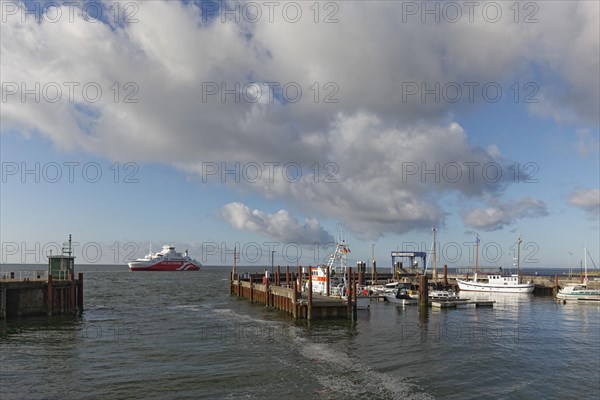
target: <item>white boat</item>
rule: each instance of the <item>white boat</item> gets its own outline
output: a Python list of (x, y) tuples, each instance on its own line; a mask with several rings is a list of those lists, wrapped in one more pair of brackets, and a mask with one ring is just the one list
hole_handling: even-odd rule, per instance
[[(473, 279), (469, 280), (463, 280), (457, 279), (457, 283), (461, 291), (497, 292), (502, 293), (532, 293), (535, 288), (534, 282), (523, 283), (519, 272), (508, 276), (500, 275), (488, 275), (482, 280), (478, 280), (478, 247), (480, 240), (477, 235), (476, 242), (476, 260), (475, 273)], [(516, 262), (518, 271), (520, 271), (519, 266), (519, 256), (518, 254)], [(519, 249), (519, 255), (520, 251), (521, 240), (520, 236), (518, 240)]]
[(568, 300), (573, 301), (574, 300), (578, 302), (600, 302), (600, 289), (588, 289), (587, 286), (588, 279), (587, 272), (587, 250), (585, 245), (584, 247), (584, 256), (585, 274), (583, 283), (579, 284), (569, 284), (567, 285), (557, 293), (556, 297), (561, 300), (568, 301)]
[(131, 271), (187, 271), (200, 270), (202, 265), (201, 263), (189, 257), (186, 249), (184, 255), (175, 251), (174, 246), (164, 245), (161, 252), (152, 255), (152, 251), (144, 257), (128, 263), (128, 265)]
[(417, 304), (417, 300), (411, 297), (405, 289), (398, 289), (393, 292), (387, 293), (384, 295), (385, 301), (396, 304), (407, 305)]
[[(309, 278), (311, 280), (313, 293), (327, 295), (328, 286), (327, 284), (328, 270), (330, 271), (329, 276), (329, 296), (336, 296), (347, 300), (348, 296), (347, 267), (347, 254), (351, 251), (340, 233), (340, 238), (333, 253), (331, 254), (327, 265), (323, 265), (315, 267), (311, 267)], [(358, 310), (370, 309), (370, 298), (368, 294), (368, 289), (364, 288), (357, 289), (356, 304)], [(304, 287), (308, 291), (308, 281)]]
[(521, 284), (519, 275), (515, 274), (509, 276), (491, 275), (486, 276), (484, 281), (479, 281), (476, 273), (473, 279), (468, 281), (457, 279), (458, 286), (461, 291), (499, 292), (502, 293), (532, 293), (535, 288), (534, 284), (531, 282)]
[(451, 301), (458, 300), (459, 298), (458, 294), (452, 291), (440, 290), (435, 290), (428, 292), (429, 301)]

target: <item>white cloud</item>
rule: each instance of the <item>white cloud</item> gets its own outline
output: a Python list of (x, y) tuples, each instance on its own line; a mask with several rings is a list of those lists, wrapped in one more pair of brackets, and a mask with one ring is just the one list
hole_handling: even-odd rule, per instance
[(489, 207), (484, 209), (474, 209), (469, 211), (463, 215), (463, 220), (466, 226), (487, 231), (499, 230), (508, 225), (515, 223), (518, 219), (527, 218), (539, 218), (548, 215), (547, 206), (543, 201), (535, 198), (528, 197), (509, 203), (500, 204), (496, 202)]
[[(451, 115), (476, 108), (482, 96), (472, 103), (465, 99), (457, 104), (402, 94), (403, 84), (425, 82), (428, 87), (453, 82), (499, 82), (510, 96), (509, 85), (541, 79), (541, 96), (553, 91), (560, 102), (541, 101), (534, 112), (557, 118), (557, 110), (568, 110), (571, 119), (584, 122), (598, 117), (598, 55), (592, 50), (598, 47), (598, 2), (539, 2), (538, 24), (515, 23), (510, 15), (496, 23), (485, 22), (479, 16), (471, 23), (465, 13), (458, 23), (422, 24), (420, 15), (407, 18), (398, 2), (338, 2), (337, 24), (315, 23), (311, 3), (302, 3), (304, 18), (296, 24), (284, 21), (278, 8), (274, 23), (269, 22), (266, 10), (258, 23), (223, 21), (218, 17), (206, 24), (195, 4), (153, 1), (138, 3), (137, 23), (113, 26), (64, 17), (56, 23), (21, 22), (20, 16), (8, 16), (0, 37), (2, 82), (26, 83), (27, 88), (50, 83), (78, 82), (75, 102), (70, 102), (63, 85), (63, 98), (57, 102), (22, 100), (18, 93), (2, 104), (3, 133), (16, 131), (45, 136), (62, 149), (80, 149), (115, 160), (160, 162), (200, 174), (202, 162), (296, 162), (306, 168), (317, 163), (323, 168), (329, 161), (337, 166), (339, 183), (314, 182), (308, 176), (294, 184), (280, 178), (272, 182), (242, 183), (242, 189), (287, 202), (305, 214), (334, 219), (364, 237), (441, 225), (447, 213), (438, 197), (448, 193), (469, 197), (488, 195), (500, 196), (510, 179), (493, 180), (493, 169), (477, 170), (471, 180), (468, 163), (503, 166), (498, 149), (493, 145), (486, 150), (475, 146)], [(236, 101), (231, 94), (222, 101), (221, 94), (205, 97), (208, 85), (224, 83), (231, 90), (238, 81), (243, 89), (246, 82), (298, 83), (303, 93), (298, 103), (268, 102), (270, 92), (264, 91), (260, 102)], [(94, 81), (104, 90), (100, 101), (93, 103), (82, 101), (81, 86)], [(439, 166), (438, 178), (421, 172)], [(408, 176), (407, 167), (417, 165), (419, 172)], [(113, 88), (116, 81), (121, 87), (116, 102)], [(338, 102), (324, 103), (327, 94)], [(123, 101), (130, 94), (137, 103)]]
[(584, 210), (587, 214), (590, 219), (597, 219), (600, 214), (600, 189), (596, 188), (592, 189), (584, 189), (576, 190), (570, 195), (568, 200), (571, 205)]
[(268, 214), (259, 210), (252, 210), (242, 203), (236, 202), (225, 205), (221, 210), (221, 215), (224, 220), (236, 229), (248, 231), (267, 236), (284, 243), (308, 244), (321, 243), (330, 243), (334, 241), (333, 236), (326, 232), (316, 219), (306, 219), (304, 224), (302, 225), (285, 210), (281, 210), (273, 214)]

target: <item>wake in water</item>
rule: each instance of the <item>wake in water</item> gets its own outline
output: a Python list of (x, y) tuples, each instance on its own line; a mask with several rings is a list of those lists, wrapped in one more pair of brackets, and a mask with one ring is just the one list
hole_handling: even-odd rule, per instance
[[(246, 343), (251, 342), (262, 349), (270, 347), (268, 355), (287, 370), (298, 369), (298, 357), (311, 367), (302, 369), (302, 373), (309, 375), (308, 379), (315, 383), (313, 393), (306, 394), (313, 397), (328, 399), (345, 398), (390, 399), (433, 399), (433, 396), (423, 392), (417, 385), (399, 377), (393, 377), (385, 373), (376, 371), (331, 343), (315, 341), (305, 328), (294, 326), (289, 323), (278, 321), (267, 321), (234, 311), (228, 308), (202, 308), (202, 312), (211, 312), (220, 319), (224, 318), (240, 338)], [(291, 350), (292, 354), (276, 351), (280, 347)]]
[(376, 371), (340, 350), (335, 349), (330, 345), (323, 343), (315, 343), (297, 336), (295, 342), (298, 350), (301, 355), (311, 361), (311, 365), (314, 365), (313, 374), (323, 388), (315, 393), (326, 398), (336, 398), (340, 395), (373, 399), (434, 399), (429, 394), (423, 393), (417, 385), (401, 378), (392, 377), (384, 373)]

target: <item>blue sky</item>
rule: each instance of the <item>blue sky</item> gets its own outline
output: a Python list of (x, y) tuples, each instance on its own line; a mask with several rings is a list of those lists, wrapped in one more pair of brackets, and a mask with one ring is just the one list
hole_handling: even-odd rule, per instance
[[(599, 10), (596, 1), (535, 3), (535, 22), (516, 21), (509, 2), (497, 2), (504, 16), (494, 23), (477, 9), (472, 23), (466, 14), (451, 23), (440, 6), (439, 23), (420, 15), (425, 2), (323, 2), (318, 17), (308, 3), (282, 2), (269, 21), (267, 4), (239, 2), (238, 17), (192, 2), (104, 2), (102, 21), (92, 21), (85, 13), (87, 2), (46, 6), (44, 2), (28, 2), (43, 11), (40, 20), (22, 10), (22, 2), (2, 2), (1, 71), (2, 90), (0, 228), (3, 263), (44, 262), (44, 253), (73, 233), (79, 263), (122, 263), (146, 253), (148, 244), (172, 243), (206, 264), (231, 264), (233, 246), (242, 247), (242, 264), (268, 265), (274, 248), (276, 264), (314, 264), (324, 260), (341, 228), (352, 248), (351, 261), (370, 260), (373, 242), (379, 267), (390, 267), (390, 251), (401, 248), (431, 249), (432, 227), (437, 227), (441, 264), (460, 266), (473, 264), (472, 244), (477, 233), (483, 239), (479, 264), (510, 267), (518, 234), (523, 235), (522, 266), (528, 268), (567, 267), (570, 252), (574, 264), (581, 261), (584, 241), (598, 266), (600, 234), (599, 112), (600, 86)], [(440, 175), (420, 173), (439, 165)], [(221, 175), (222, 169), (237, 167), (237, 172)], [(302, 17), (294, 20), (296, 7), (302, 8)], [(497, 88), (503, 92), (497, 102), (493, 97)]]

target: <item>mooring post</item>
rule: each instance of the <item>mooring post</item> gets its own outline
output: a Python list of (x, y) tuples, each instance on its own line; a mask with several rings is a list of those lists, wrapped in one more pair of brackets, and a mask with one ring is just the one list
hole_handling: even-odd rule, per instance
[(348, 267), (347, 272), (346, 283), (345, 288), (347, 300), (347, 313), (349, 318), (352, 318), (352, 306), (351, 285), (351, 267)]
[(312, 300), (313, 302), (312, 293), (312, 268), (310, 265), (308, 268), (309, 273), (308, 276), (308, 302), (307, 319), (311, 321), (312, 311)]
[(78, 299), (78, 308), (80, 312), (83, 311), (83, 273), (79, 272), (81, 273), (78, 273)]
[(374, 259), (372, 262), (372, 280), (371, 284), (374, 285), (375, 285), (378, 278), (377, 279), (376, 262)]
[[(238, 297), (241, 297), (241, 278), (239, 274), (237, 276), (237, 293)], [(250, 282), (252, 282), (252, 278), (250, 274)]]
[(289, 272), (289, 265), (287, 265), (286, 268), (286, 287), (290, 288), (289, 287), (289, 277), (290, 279)]
[(0, 289), (0, 319), (6, 320), (7, 314), (7, 306), (6, 302), (7, 300), (6, 295), (7, 289), (5, 285), (2, 285)]
[(444, 264), (443, 273), (443, 279), (445, 289), (447, 286), (448, 288), (447, 271), (447, 266), (448, 265)]
[(265, 306), (269, 307), (269, 279), (266, 279), (265, 282)]
[(330, 270), (330, 266), (327, 266), (326, 275), (326, 295), (329, 296), (330, 296), (330, 276), (331, 272)]
[(54, 315), (53, 314), (53, 289), (52, 276), (49, 272), (48, 276), (47, 285), (47, 314), (50, 316)]
[(277, 286), (280, 286), (281, 284), (281, 269), (279, 265), (277, 267)]
[(357, 315), (357, 298), (358, 294), (357, 289), (357, 282), (355, 274), (353, 272), (352, 276), (353, 288), (353, 317), (352, 315), (353, 321), (356, 321)]
[(297, 289), (297, 282), (295, 279), (292, 284), (292, 291), (293, 289), (292, 296), (292, 314), (295, 320), (296, 318), (297, 320), (297, 294), (298, 296)]
[(554, 277), (553, 295), (555, 298), (558, 293), (558, 276), (556, 273)]
[(428, 280), (426, 275), (422, 275), (420, 276), (419, 277), (419, 305), (427, 307), (428, 305)]
[(233, 294), (233, 271), (230, 271), (230, 294)]
[(75, 293), (75, 282), (74, 273), (70, 272), (69, 274), (70, 278), (69, 295), (69, 300), (68, 304), (69, 310), (67, 310), (71, 313), (75, 311), (76, 304)]

